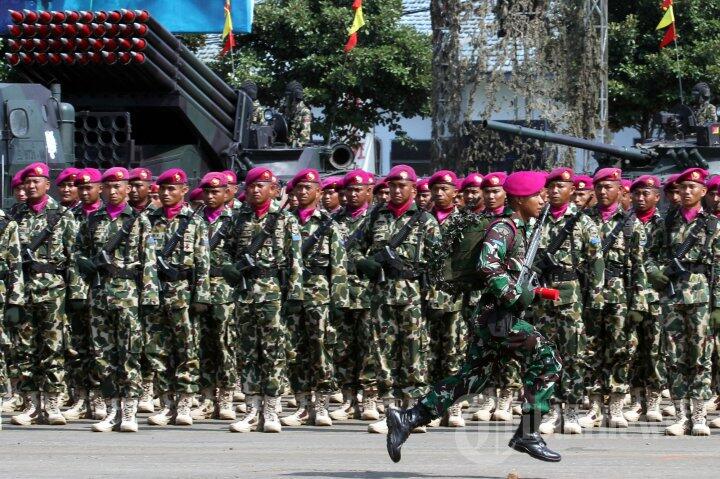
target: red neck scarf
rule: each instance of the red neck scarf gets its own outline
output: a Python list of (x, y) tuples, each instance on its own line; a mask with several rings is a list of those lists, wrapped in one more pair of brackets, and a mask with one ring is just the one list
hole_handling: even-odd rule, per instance
[(398, 206), (389, 201), (386, 204), (387, 209), (392, 212), (396, 219), (404, 214), (410, 208), (413, 203), (414, 205), (414, 200), (411, 198), (404, 204)]
[(440, 224), (443, 224), (446, 219), (451, 215), (456, 206), (452, 205), (448, 208), (442, 209), (436, 206), (433, 209), (433, 213), (436, 218)]
[(656, 208), (653, 208), (645, 212), (643, 212), (635, 211), (636, 217), (644, 224), (648, 223), (649, 221), (654, 215), (656, 211)]
[(252, 206), (257, 218), (261, 218), (269, 211), (271, 204), (271, 200), (267, 200), (263, 205), (257, 206)]
[(102, 203), (99, 199), (98, 201), (91, 205), (83, 204), (83, 211), (86, 216), (88, 216), (93, 213), (100, 209), (101, 205), (102, 207)]
[(369, 205), (366, 203), (354, 210), (353, 210), (348, 207), (347, 212), (348, 210), (348, 212), (352, 218), (356, 218), (361, 215), (366, 211), (367, 211)]
[(492, 210), (490, 210), (492, 215), (497, 216), (501, 215), (504, 211), (505, 207), (504, 205)]
[(207, 206), (204, 210), (204, 216), (206, 220), (210, 223), (214, 223), (220, 216), (227, 206), (223, 205), (215, 209), (208, 208)]
[(315, 207), (311, 207), (303, 209), (298, 209), (298, 216), (301, 224), (305, 224), (315, 211)]
[(181, 201), (176, 204), (176, 205), (169, 207), (163, 206), (163, 210), (165, 215), (168, 220), (171, 220), (175, 218), (180, 212), (184, 206), (186, 204), (185, 203)]
[(617, 211), (619, 207), (619, 203), (615, 203), (607, 207), (602, 206), (598, 204), (597, 206), (600, 213), (603, 221), (608, 221)]
[(701, 210), (701, 206), (698, 206), (694, 208), (686, 209), (681, 207), (680, 209), (683, 217), (688, 223), (692, 222), (697, 216)]
[(40, 200), (35, 203), (32, 203), (30, 199), (27, 200), (27, 203), (30, 208), (37, 214), (44, 210), (44, 209), (47, 205), (49, 198), (46, 194)]
[(720, 211), (717, 211), (713, 214), (717, 217), (720, 218)]
[(141, 212), (145, 210), (148, 206), (150, 203), (150, 201), (147, 201), (147, 202), (141, 205), (135, 205), (131, 204), (131, 207), (137, 212)]
[(557, 219), (564, 215), (567, 210), (569, 206), (569, 202), (564, 204), (558, 207), (550, 205), (550, 212), (554, 219), (558, 220)]
[(116, 219), (124, 210), (126, 208), (127, 204), (128, 203), (124, 202), (118, 205), (107, 204), (106, 206), (106, 210), (108, 214), (112, 220)]

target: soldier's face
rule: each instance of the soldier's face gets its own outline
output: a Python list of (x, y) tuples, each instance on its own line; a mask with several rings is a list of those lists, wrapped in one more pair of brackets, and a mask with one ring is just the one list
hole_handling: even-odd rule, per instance
[(608, 207), (618, 202), (621, 194), (621, 186), (619, 182), (615, 181), (601, 181), (594, 184), (594, 189), (598, 204), (604, 207)]
[(621, 200), (620, 198), (621, 205), (625, 210), (629, 210), (632, 204), (632, 196), (630, 192), (623, 187), (621, 193)]
[(679, 206), (681, 204), (680, 193), (680, 188), (676, 185), (671, 185), (665, 189), (665, 198), (671, 205), (675, 206)]
[(319, 184), (312, 182), (300, 182), (294, 186), (293, 191), (298, 200), (300, 208), (306, 208), (314, 206), (317, 202), (320, 191)]
[(249, 205), (258, 207), (263, 205), (272, 198), (273, 186), (271, 182), (254, 182), (246, 187), (246, 200)]
[(436, 206), (443, 209), (446, 209), (452, 206), (457, 195), (457, 189), (452, 185), (442, 183), (436, 184), (431, 187), (433, 201)]
[(636, 211), (641, 212), (646, 212), (655, 208), (660, 199), (659, 190), (652, 188), (638, 187), (631, 191), (633, 205)]
[(187, 185), (167, 184), (163, 184), (159, 186), (159, 196), (162, 206), (167, 207), (172, 207), (182, 202), (189, 189)]
[(383, 188), (379, 188), (375, 194), (375, 201), (379, 204), (383, 204), (387, 203), (388, 200), (390, 195), (390, 191), (388, 187), (381, 187)]
[(100, 196), (103, 190), (102, 184), (98, 183), (90, 183), (78, 186), (78, 193), (80, 201), (84, 204), (89, 205), (95, 204), (100, 198)]
[(499, 208), (505, 205), (506, 193), (500, 185), (495, 187), (487, 187), (482, 189), (483, 197), (485, 206), (487, 209), (494, 210)]
[(16, 200), (18, 203), (22, 203), (26, 201), (27, 200), (27, 196), (26, 191), (24, 185), (16, 186), (13, 190), (13, 195)]
[(482, 191), (479, 187), (468, 187), (463, 190), (462, 194), (464, 198), (465, 204), (470, 208), (474, 210), (481, 209), (484, 205), (484, 201)]
[(333, 211), (340, 206), (340, 192), (333, 188), (329, 188), (322, 191), (322, 204), (324, 208), (328, 211)]
[(718, 211), (718, 207), (720, 206), (720, 189), (715, 188), (707, 193), (705, 197), (708, 208), (710, 211), (714, 212)]
[(577, 207), (582, 207), (586, 205), (589, 207), (593, 206), (592, 201), (593, 203), (594, 192), (590, 190), (575, 190), (573, 196), (573, 200)]
[(225, 203), (230, 203), (234, 201), (238, 192), (238, 185), (236, 184), (228, 184), (227, 190), (226, 188), (225, 191)]
[(59, 196), (61, 204), (66, 205), (72, 205), (78, 201), (78, 192), (77, 188), (74, 184), (74, 181), (63, 181), (58, 187)]
[(416, 196), (416, 186), (414, 182), (403, 180), (394, 180), (389, 182), (389, 200), (393, 205), (400, 206), (405, 204)]
[(24, 182), (24, 188), (27, 196), (27, 200), (41, 200), (45, 195), (50, 188), (50, 184), (48, 179), (43, 177), (27, 177)]
[(115, 182), (108, 182), (104, 183), (104, 189), (107, 196), (107, 199), (110, 204), (115, 206), (120, 205), (126, 202), (128, 197), (129, 189), (129, 185), (127, 181), (119, 181)]
[(431, 206), (432, 200), (432, 193), (429, 191), (421, 191), (417, 193), (416, 202), (419, 209), (429, 210)]
[(527, 219), (535, 217), (539, 217), (546, 202), (541, 191), (537, 194), (530, 196), (515, 198), (514, 203), (514, 208), (523, 218)]
[(203, 188), (203, 196), (204, 204), (208, 207), (214, 210), (224, 205), (226, 202), (227, 190), (230, 188), (217, 187), (219, 188)]
[(685, 181), (679, 184), (681, 204), (683, 208), (693, 208), (700, 204), (701, 199), (707, 192), (707, 188), (702, 184), (691, 181)]
[(572, 182), (564, 181), (552, 181), (547, 187), (547, 199), (552, 206), (560, 207), (568, 203), (575, 190), (574, 184)]
[(129, 199), (132, 204), (141, 204), (145, 202), (148, 198), (150, 194), (150, 182), (144, 181), (133, 181), (129, 183)]
[(344, 193), (347, 206), (353, 210), (355, 210), (367, 204), (370, 200), (371, 194), (371, 190), (370, 186), (362, 185), (353, 185), (345, 188)]

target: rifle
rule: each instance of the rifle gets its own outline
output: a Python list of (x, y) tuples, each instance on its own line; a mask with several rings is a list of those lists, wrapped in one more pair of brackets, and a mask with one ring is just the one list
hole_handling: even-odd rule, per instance
[(167, 260), (174, 251), (178, 244), (183, 238), (186, 231), (190, 223), (198, 213), (204, 209), (202, 208), (193, 209), (193, 213), (185, 221), (181, 222), (174, 234), (166, 243), (162, 251), (158, 254), (157, 258), (158, 274), (163, 281), (170, 282), (174, 282), (180, 280), (180, 271), (176, 268), (170, 265)]
[[(669, 244), (668, 247), (669, 264), (666, 273), (670, 280), (667, 287), (667, 293), (670, 298), (676, 297), (677, 289), (675, 283), (680, 280), (686, 280), (692, 272), (687, 270), (681, 261), (697, 242), (699, 232), (707, 226), (707, 219), (700, 219), (689, 232), (683, 243), (679, 245), (673, 254), (670, 254)], [(713, 276), (714, 270), (714, 266), (711, 270), (711, 276)], [(666, 225), (666, 228), (671, 228), (672, 225)], [(668, 238), (670, 229), (668, 229)], [(712, 285), (712, 281), (708, 284)]]
[(130, 217), (123, 222), (120, 229), (113, 237), (109, 238), (100, 250), (92, 260), (99, 272), (95, 275), (95, 283), (93, 287), (101, 286), (101, 270), (105, 276), (110, 273), (113, 266), (112, 261), (112, 256), (119, 246), (129, 237), (132, 227), (138, 217), (133, 213)]
[(588, 206), (590, 201), (589, 197), (583, 205), (570, 220), (568, 220), (564, 226), (556, 236), (550, 241), (548, 246), (542, 254), (535, 266), (537, 270), (542, 272), (543, 276), (547, 276), (560, 267), (554, 256), (567, 239), (572, 233), (575, 226)]
[(381, 265), (380, 275), (378, 279), (378, 284), (382, 284), (386, 282), (385, 273), (385, 269), (396, 271), (402, 271), (406, 269), (406, 265), (396, 252), (396, 248), (405, 241), (412, 231), (412, 229), (426, 211), (418, 209), (396, 235), (392, 237), (384, 247), (373, 255), (372, 259)]
[(35, 251), (49, 239), (53, 233), (54, 229), (60, 221), (64, 213), (68, 211), (67, 206), (53, 215), (47, 215), (46, 225), (44, 229), (33, 237), (30, 243), (22, 251), (23, 272), (27, 275), (30, 271), (32, 264), (38, 262), (34, 255)]

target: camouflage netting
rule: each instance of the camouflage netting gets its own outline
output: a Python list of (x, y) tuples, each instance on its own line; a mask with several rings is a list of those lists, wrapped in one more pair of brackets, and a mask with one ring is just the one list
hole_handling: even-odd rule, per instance
[[(564, 148), (553, 148), (546, 164), (538, 165), (533, 152), (538, 143), (517, 139), (508, 144), (500, 140), (499, 134), (472, 125), (471, 119), (489, 118), (512, 100), (520, 119), (546, 119), (552, 130), (592, 139), (598, 127), (598, 104), (603, 70), (599, 52), (600, 47), (597, 16), (592, 10), (593, 0), (496, 0), (492, 2), (453, 0), (433, 0), (431, 14), (433, 26), (433, 114), (432, 129), (434, 162), (464, 171), (488, 171), (508, 154), (514, 158), (513, 169), (531, 166), (551, 167), (557, 164), (573, 164), (574, 152)], [(501, 97), (501, 87), (506, 87), (514, 98)], [(486, 99), (483, 105), (474, 104), (477, 97)]]

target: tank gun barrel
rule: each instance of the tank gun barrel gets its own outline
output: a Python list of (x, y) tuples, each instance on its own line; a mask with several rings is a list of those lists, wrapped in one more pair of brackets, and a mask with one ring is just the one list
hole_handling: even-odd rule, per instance
[(619, 147), (598, 142), (575, 137), (567, 135), (529, 128), (518, 125), (502, 122), (490, 120), (484, 120), (483, 126), (491, 130), (502, 132), (524, 138), (530, 138), (587, 150), (629, 160), (640, 161), (646, 161), (656, 155), (652, 151), (635, 148)]

